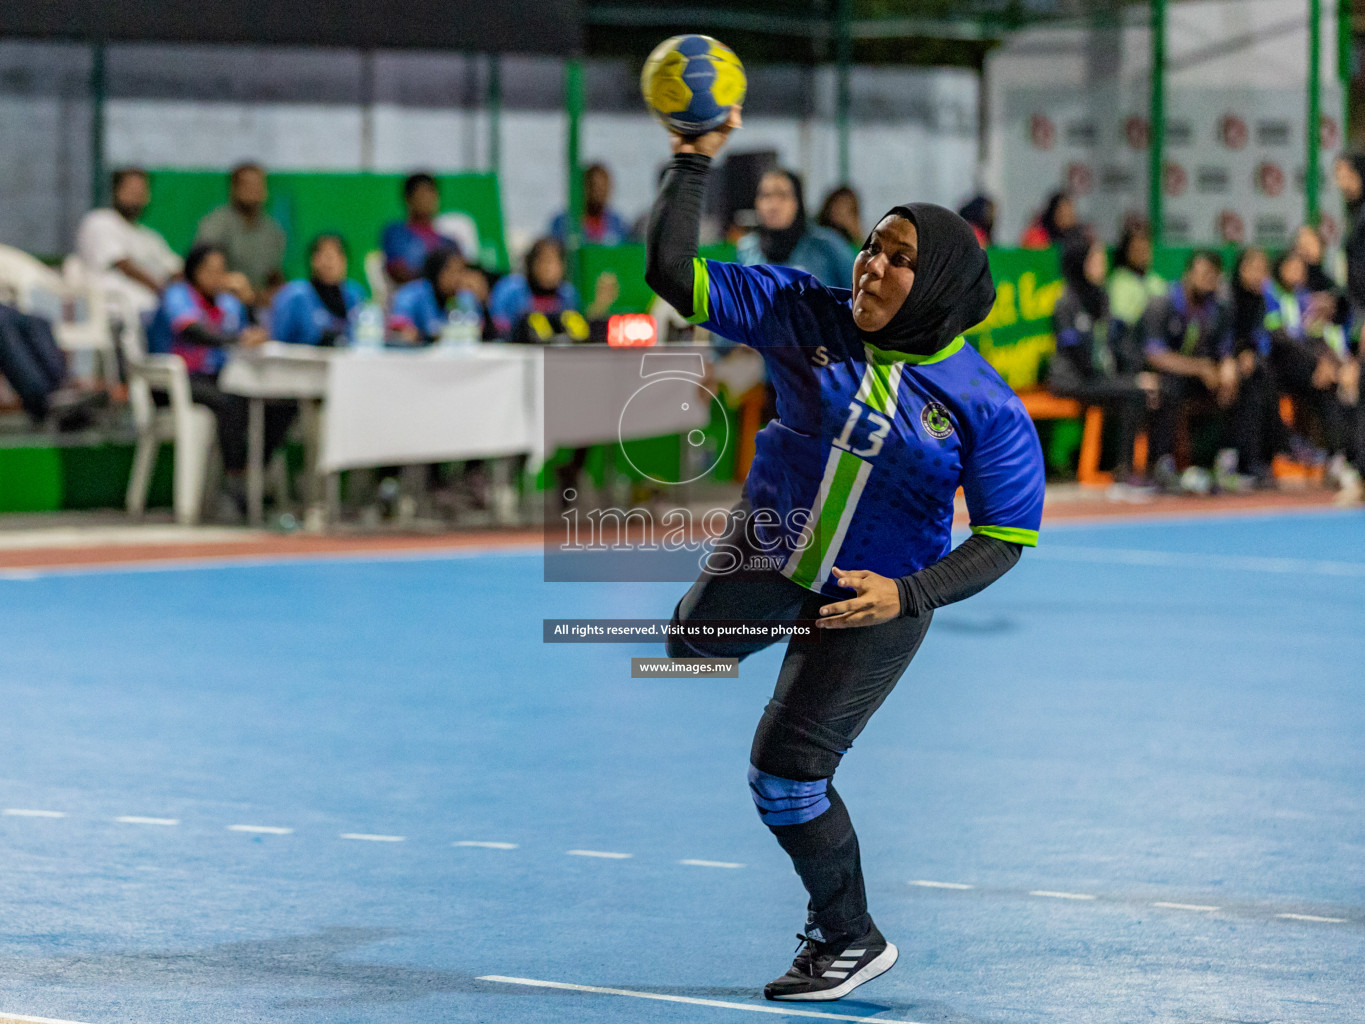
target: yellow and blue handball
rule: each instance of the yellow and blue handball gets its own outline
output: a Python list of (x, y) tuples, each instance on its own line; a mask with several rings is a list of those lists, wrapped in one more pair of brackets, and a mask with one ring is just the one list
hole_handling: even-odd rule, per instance
[(641, 76), (641, 88), (647, 106), (671, 130), (687, 136), (700, 135), (718, 128), (726, 122), (733, 107), (744, 100), (747, 82), (743, 66), (736, 54), (728, 46), (709, 36), (691, 34), (672, 37), (657, 46), (646, 61)]

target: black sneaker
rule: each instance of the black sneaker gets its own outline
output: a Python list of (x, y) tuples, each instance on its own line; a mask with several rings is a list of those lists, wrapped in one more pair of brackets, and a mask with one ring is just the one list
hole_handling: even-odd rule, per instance
[(859, 986), (883, 974), (894, 965), (899, 955), (897, 947), (886, 940), (874, 924), (866, 934), (855, 941), (835, 943), (821, 943), (806, 935), (797, 935), (802, 944), (790, 970), (781, 977), (767, 984), (764, 989), (765, 999), (782, 1001), (829, 1001), (843, 998)]

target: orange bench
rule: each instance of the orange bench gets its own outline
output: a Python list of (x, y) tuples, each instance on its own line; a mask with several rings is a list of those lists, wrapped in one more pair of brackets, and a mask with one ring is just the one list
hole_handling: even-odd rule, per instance
[[(1103, 409), (1098, 406), (1083, 407), (1078, 400), (1059, 397), (1046, 390), (1036, 389), (1018, 393), (1026, 411), (1033, 420), (1083, 419), (1084, 423), (1077, 478), (1081, 485), (1091, 487), (1105, 487), (1113, 482), (1112, 474), (1099, 471), (1104, 418)], [(1139, 434), (1134, 446), (1134, 467), (1140, 470), (1145, 468), (1147, 457), (1147, 440), (1145, 434)]]

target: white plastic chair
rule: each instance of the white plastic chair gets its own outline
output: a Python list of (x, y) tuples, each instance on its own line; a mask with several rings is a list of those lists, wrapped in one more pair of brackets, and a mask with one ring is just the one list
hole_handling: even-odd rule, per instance
[(385, 269), (385, 258), (382, 250), (373, 250), (365, 254), (363, 264), (368, 286), (370, 288), (372, 300), (387, 311), (393, 287)]
[(65, 319), (54, 325), (54, 333), (59, 346), (68, 353), (90, 353), (99, 358), (105, 380), (112, 387), (119, 382), (117, 343), (111, 320), (110, 302), (105, 290), (79, 257), (70, 254), (63, 263), (62, 275), (67, 293), (69, 310), (73, 318)]
[(24, 312), (43, 316), (56, 324), (63, 318), (66, 295), (65, 282), (60, 274), (24, 251), (10, 246), (0, 245), (0, 297)]
[[(120, 342), (127, 370), (129, 399), (138, 437), (126, 498), (126, 508), (130, 515), (142, 516), (159, 446), (164, 440), (173, 442), (173, 503), (176, 522), (189, 526), (200, 522), (216, 434), (216, 418), (211, 408), (193, 403), (186, 364), (177, 354), (148, 354), (140, 319), (129, 310), (122, 318)], [(169, 396), (169, 408), (157, 407), (152, 392), (161, 390)]]

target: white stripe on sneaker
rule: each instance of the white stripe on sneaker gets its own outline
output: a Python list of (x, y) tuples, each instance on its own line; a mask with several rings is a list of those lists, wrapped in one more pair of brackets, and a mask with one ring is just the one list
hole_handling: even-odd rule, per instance
[(852, 968), (857, 966), (858, 961), (856, 959), (848, 960), (840, 959), (831, 964), (831, 967), (838, 969)]
[(822, 977), (830, 978), (843, 979), (848, 977), (848, 972), (830, 969), (823, 972)]
[(860, 957), (866, 953), (866, 949), (846, 949), (839, 955), (842, 957)]
[[(782, 1002), (820, 1002), (840, 999), (863, 984), (883, 974), (895, 964), (898, 958), (898, 949), (894, 944), (888, 943), (885, 950), (869, 962), (860, 970), (856, 971), (836, 985), (825, 989), (817, 989), (805, 992), (769, 997)], [(825, 973), (830, 976), (835, 976), (829, 972)]]

